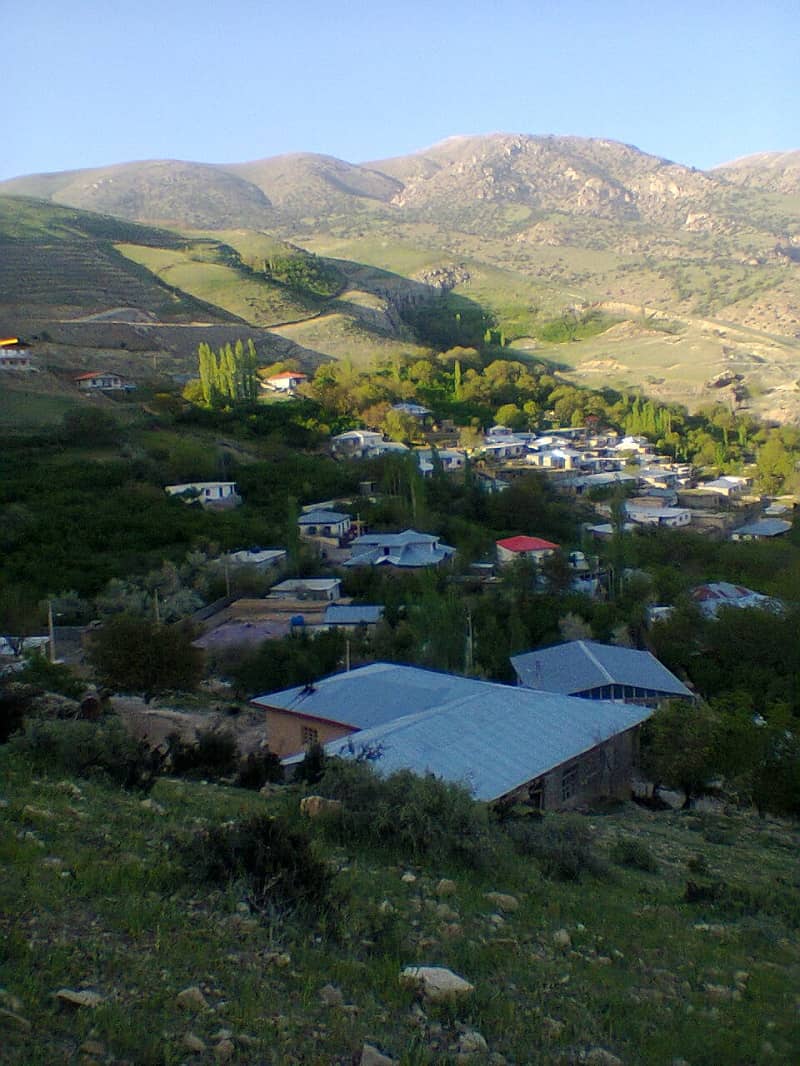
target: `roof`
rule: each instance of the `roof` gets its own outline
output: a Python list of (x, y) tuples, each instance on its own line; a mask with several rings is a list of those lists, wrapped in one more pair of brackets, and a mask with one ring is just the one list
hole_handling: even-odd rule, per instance
[(429, 534), (419, 533), (413, 530), (407, 530), (400, 533), (378, 533), (361, 535), (352, 542), (352, 556), (343, 565), (348, 567), (366, 565), (392, 565), (397, 567), (406, 568), (435, 565), (447, 559), (455, 553), (455, 548), (439, 543), (438, 538)]
[(573, 694), (612, 684), (632, 686), (676, 696), (691, 697), (691, 692), (664, 666), (649, 652), (598, 643), (593, 641), (579, 640), (540, 649), (512, 657), (511, 662), (521, 684), (529, 688), (565, 694)]
[(559, 550), (559, 545), (541, 538), (521, 535), (500, 540), (496, 542), (498, 546), (510, 551), (515, 552), (553, 550)]
[(380, 605), (355, 605), (331, 604), (325, 609), (324, 624), (329, 625), (347, 625), (374, 624), (380, 621), (384, 611), (384, 607)]
[(276, 593), (289, 592), (301, 589), (324, 591), (332, 590), (341, 584), (341, 579), (337, 578), (293, 578), (286, 579), (274, 585), (270, 590), (270, 594)]
[(121, 379), (120, 375), (112, 371), (104, 371), (100, 372), (90, 372), (75, 376), (74, 380), (78, 381), (83, 380), (89, 380), (101, 377), (113, 377)]
[(694, 588), (691, 593), (691, 597), (706, 615), (716, 615), (718, 609), (727, 606), (738, 608), (757, 608), (781, 611), (782, 605), (780, 601), (745, 587), (722, 581), (710, 583)]
[[(354, 758), (367, 746), (381, 753), (371, 764), (380, 775), (406, 769), (419, 774), (431, 773), (445, 780), (466, 785), (478, 799), (490, 802), (589, 750), (613, 736), (639, 725), (652, 714), (649, 708), (598, 701), (589, 701), (472, 679), (436, 674), (443, 698), (422, 710), (377, 724), (349, 738), (332, 741), (325, 746), (326, 753)], [(374, 664), (393, 671), (392, 684), (403, 679), (397, 672), (411, 671), (414, 675), (432, 675), (416, 668)], [(339, 676), (345, 689), (358, 671)], [(385, 696), (391, 692), (390, 684), (382, 683), (380, 689)], [(284, 760), (288, 764), (299, 761), (300, 755)], [(378, 671), (374, 675), (376, 682), (385, 675)]]
[(374, 663), (349, 672), (336, 674), (316, 682), (310, 692), (303, 685), (258, 697), (252, 701), (256, 705), (290, 710), (308, 717), (350, 725), (355, 729), (368, 729), (407, 715), (442, 705), (473, 690), (474, 680), (414, 667), (388, 663)]
[(326, 510), (318, 510), (302, 513), (298, 518), (298, 524), (304, 525), (307, 524), (336, 524), (351, 518), (349, 514)]
[(773, 537), (787, 533), (792, 527), (792, 523), (778, 518), (764, 518), (744, 525), (732, 531), (732, 536), (749, 537)]
[(301, 379), (306, 379), (307, 375), (298, 371), (284, 371), (271, 376), (266, 380), (270, 381), (285, 380), (298, 378)]

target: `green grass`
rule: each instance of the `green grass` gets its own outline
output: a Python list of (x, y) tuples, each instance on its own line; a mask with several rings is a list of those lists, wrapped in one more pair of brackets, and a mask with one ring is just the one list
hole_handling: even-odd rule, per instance
[[(82, 402), (81, 398), (49, 394), (22, 388), (0, 388), (0, 427), (6, 430), (28, 430), (50, 425), (59, 421), (65, 413), (80, 406)], [(6, 384), (0, 379), (0, 385)]]
[[(452, 1063), (458, 1023), (481, 1031), (491, 1050), (513, 1062), (564, 1063), (588, 1046), (605, 1046), (629, 1066), (649, 1066), (684, 1058), (695, 1066), (793, 1060), (799, 1037), (795, 997), (800, 960), (796, 931), (800, 880), (797, 827), (743, 815), (652, 814), (626, 805), (610, 814), (585, 817), (597, 854), (608, 855), (617, 841), (637, 841), (658, 860), (659, 874), (617, 867), (605, 879), (563, 883), (545, 881), (532, 861), (502, 863), (487, 877), (432, 862), (413, 868), (415, 883), (400, 880), (410, 864), (353, 846), (335, 849), (319, 838), (316, 846), (339, 871), (336, 881), (349, 898), (336, 936), (275, 914), (260, 918), (241, 908), (241, 892), (196, 885), (182, 867), (172, 841), (205, 826), (267, 809), (299, 822), (295, 787), (265, 797), (221, 787), (162, 779), (153, 793), (155, 811), (135, 797), (90, 781), (78, 782), (80, 793), (55, 778), (36, 778), (0, 750), (3, 806), (0, 811), (0, 983), (15, 1010), (33, 1024), (29, 1034), (8, 1025), (2, 1030), (2, 1062), (15, 1066), (71, 1061), (90, 1033), (114, 1057), (155, 1064), (187, 1061), (183, 1038), (191, 1030), (212, 1048), (220, 1028), (232, 1029), (239, 1062), (346, 1063), (367, 1039), (406, 1065)], [(402, 966), (422, 963), (446, 965), (473, 982), (477, 991), (458, 1006), (426, 1006), (423, 1026), (410, 1014), (415, 997), (397, 984)], [(689, 859), (702, 849), (711, 877), (749, 892), (746, 902), (690, 905), (683, 899)], [(106, 998), (96, 1011), (58, 1010), (52, 994), (61, 987), (90, 987)], [(521, 906), (497, 924), (486, 890), (513, 892)], [(189, 984), (201, 986), (211, 1009), (182, 1011), (174, 997)], [(352, 1009), (322, 1006), (318, 990), (332, 982)], [(455, 879), (456, 892), (440, 901), (435, 886), (443, 875)], [(552, 933), (563, 928), (571, 934), (571, 949), (556, 947)], [(442, 902), (456, 914), (441, 916), (435, 908)], [(711, 843), (720, 833), (732, 843)]]

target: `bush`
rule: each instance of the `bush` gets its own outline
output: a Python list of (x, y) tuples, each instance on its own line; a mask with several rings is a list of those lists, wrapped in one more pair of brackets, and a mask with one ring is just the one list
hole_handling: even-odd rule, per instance
[(113, 782), (123, 788), (147, 792), (152, 788), (163, 767), (163, 756), (142, 741), (136, 742), (117, 719), (103, 723), (80, 721), (45, 721), (28, 723), (25, 732), (11, 739), (9, 746), (27, 760), (37, 772), (90, 778), (97, 777)]
[(518, 854), (534, 859), (545, 877), (561, 881), (578, 881), (585, 874), (597, 877), (607, 875), (607, 866), (593, 849), (589, 828), (576, 816), (551, 815), (541, 819), (531, 819), (509, 823), (506, 830)]
[(0, 683), (0, 744), (6, 743), (11, 736), (23, 727), (25, 716), (28, 710), (34, 694), (34, 690), (27, 686), (14, 681), (3, 679)]
[(86, 683), (75, 677), (70, 668), (62, 663), (52, 663), (42, 655), (37, 654), (28, 658), (22, 670), (17, 676), (19, 680), (48, 692), (54, 692), (75, 700), (80, 700), (86, 689)]
[(275, 753), (267, 750), (263, 752), (251, 752), (241, 767), (235, 783), (239, 787), (255, 790), (262, 788), (267, 783), (279, 783), (283, 781), (283, 772), (280, 759)]
[(405, 770), (394, 773), (384, 779), (378, 776), (366, 762), (331, 758), (326, 761), (324, 774), (316, 787), (321, 795), (340, 800), (343, 805), (341, 818), (325, 822), (328, 833), (339, 834), (342, 842), (356, 842), (393, 851), (406, 858), (418, 860), (434, 857), (437, 862), (450, 861), (475, 867), (487, 867), (495, 855), (497, 841), (492, 838), (487, 810), (473, 799), (467, 789), (441, 781), (431, 775), (419, 776)]
[(220, 886), (240, 884), (251, 906), (260, 911), (282, 916), (300, 909), (320, 916), (333, 913), (342, 901), (333, 888), (333, 874), (327, 865), (314, 854), (310, 838), (284, 821), (264, 815), (256, 815), (245, 820), (229, 823), (204, 831), (183, 847), (187, 870), (204, 881)]
[(177, 775), (191, 777), (204, 777), (214, 779), (233, 775), (238, 768), (239, 758), (238, 746), (234, 737), (229, 733), (223, 731), (207, 730), (198, 733), (196, 743), (192, 744), (187, 743), (176, 733), (171, 733), (167, 739), (167, 761), (172, 771)]
[(610, 853), (612, 861), (619, 865), (646, 872), (655, 873), (659, 868), (657, 861), (648, 847), (644, 844), (635, 840), (619, 840), (612, 847)]

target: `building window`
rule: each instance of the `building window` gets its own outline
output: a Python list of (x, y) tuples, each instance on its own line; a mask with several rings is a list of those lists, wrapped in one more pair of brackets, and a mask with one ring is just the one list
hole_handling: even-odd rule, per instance
[(569, 799), (577, 793), (579, 784), (578, 769), (578, 765), (573, 765), (562, 771), (561, 790), (561, 797), (562, 801)]
[(318, 730), (312, 727), (303, 726), (301, 730), (302, 742), (304, 746), (309, 746), (319, 742), (319, 735)]

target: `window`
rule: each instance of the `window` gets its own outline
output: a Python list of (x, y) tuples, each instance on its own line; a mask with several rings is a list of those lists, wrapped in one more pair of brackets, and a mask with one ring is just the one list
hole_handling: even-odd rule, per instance
[(304, 746), (309, 746), (318, 743), (319, 739), (319, 734), (317, 729), (312, 727), (303, 726), (301, 732), (302, 742)]
[(579, 781), (577, 763), (565, 769), (562, 773), (561, 788), (561, 797), (562, 801), (569, 799), (577, 793)]

